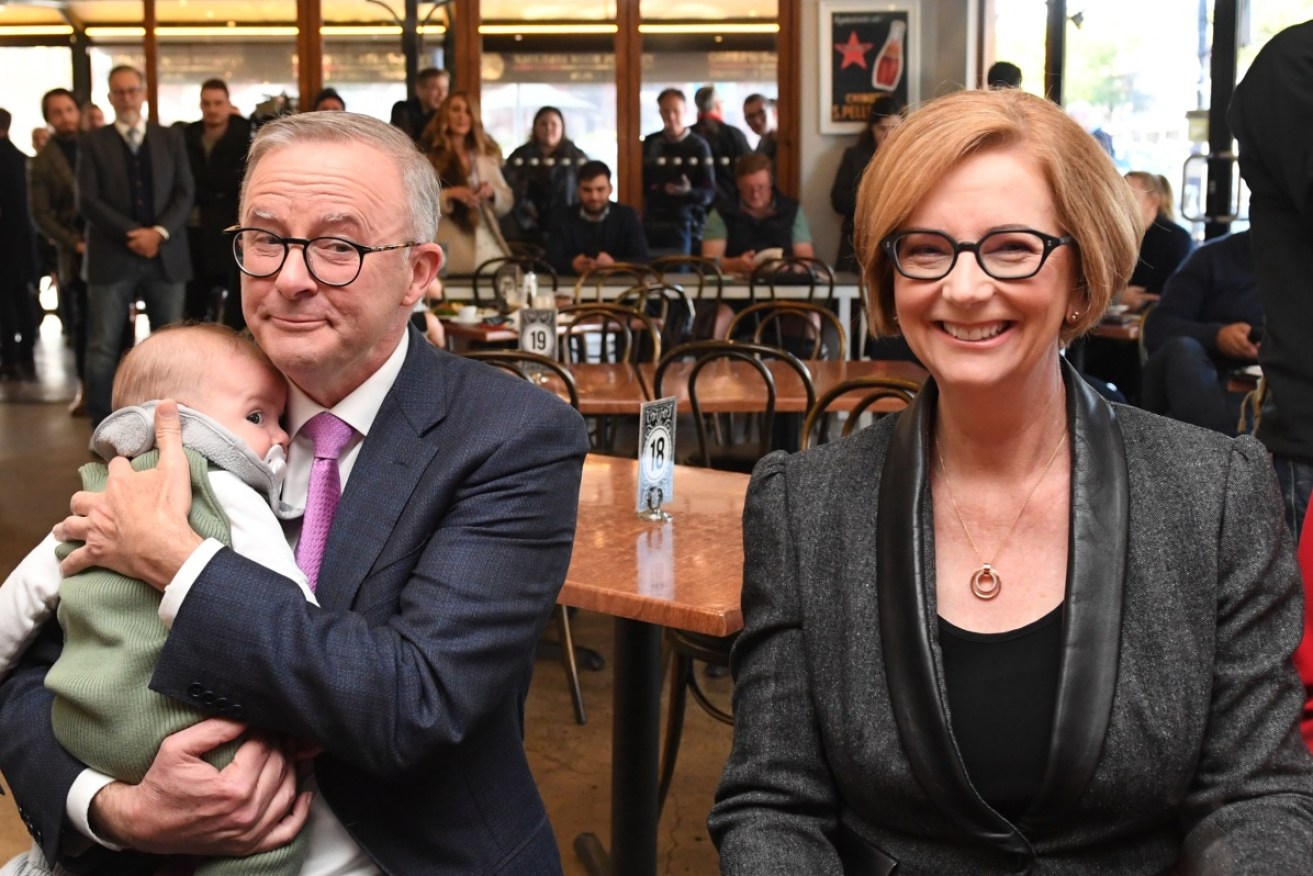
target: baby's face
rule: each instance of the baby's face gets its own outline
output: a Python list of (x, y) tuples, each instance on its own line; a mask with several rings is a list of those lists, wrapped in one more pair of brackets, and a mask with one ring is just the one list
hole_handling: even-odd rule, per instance
[(237, 355), (221, 363), (221, 367), (208, 377), (200, 393), (195, 393), (193, 407), (217, 421), (247, 443), (254, 454), (263, 459), (267, 457), (271, 447), (278, 445), (287, 450), (289, 437), (280, 424), (286, 403), (287, 391), (285, 381), (269, 366), (244, 355)]

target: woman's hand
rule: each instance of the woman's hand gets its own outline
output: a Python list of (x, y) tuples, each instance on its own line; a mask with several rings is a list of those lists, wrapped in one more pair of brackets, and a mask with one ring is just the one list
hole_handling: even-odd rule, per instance
[(480, 200), (478, 193), (473, 189), (468, 186), (450, 186), (445, 191), (448, 197), (455, 201), (462, 203), (471, 208), (476, 208)]

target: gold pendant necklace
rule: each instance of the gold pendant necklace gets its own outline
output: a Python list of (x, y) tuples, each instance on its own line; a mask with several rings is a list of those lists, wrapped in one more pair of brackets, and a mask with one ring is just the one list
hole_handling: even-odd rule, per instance
[[(981, 566), (971, 575), (970, 588), (973, 595), (982, 600), (993, 600), (1001, 591), (1002, 581), (992, 561), (981, 560)], [(1059, 440), (1042, 471), (1032, 486), (1025, 500), (994, 553), (995, 559), (1006, 545), (1034, 495), (1055, 460), (1067, 437), (1065, 427)], [(981, 554), (966, 525), (950, 486), (946, 467), (939, 443), (936, 440), (936, 452), (943, 479), (944, 485), (957, 520), (971, 548), (979, 560)]]

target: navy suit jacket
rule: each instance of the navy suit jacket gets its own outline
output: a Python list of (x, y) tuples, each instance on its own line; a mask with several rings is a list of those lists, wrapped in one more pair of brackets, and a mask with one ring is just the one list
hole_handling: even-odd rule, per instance
[[(111, 123), (86, 135), (79, 146), (77, 173), (77, 207), (87, 223), (83, 278), (90, 283), (111, 283), (119, 280), (141, 258), (126, 247), (127, 232), (142, 226), (131, 214), (131, 199), (123, 138)], [(155, 224), (166, 228), (171, 238), (161, 244), (158, 257), (166, 277), (173, 282), (186, 282), (192, 275), (185, 226), (193, 202), (194, 183), (181, 132), (148, 122), (143, 147), (149, 149)]]
[[(228, 550), (221, 550), (198, 579), (176, 619), (151, 687), (221, 714), (320, 743), (327, 751), (313, 762), (322, 795), (353, 836), (388, 874), (560, 874), (559, 851), (522, 747), (523, 705), (531, 677), (534, 644), (555, 603), (569, 566), (586, 434), (581, 418), (552, 395), (495, 369), (433, 349), (412, 331), (406, 362), (361, 448), (330, 533), (317, 591), (322, 607), (309, 606), (291, 582)], [(11, 783), (30, 828), (49, 856), (57, 852), (65, 795), (81, 766), (60, 750), (49, 729), (49, 694), (41, 687), (45, 661), (28, 660), (0, 688), (0, 769)], [(126, 862), (107, 855), (106, 874), (128, 872)]]

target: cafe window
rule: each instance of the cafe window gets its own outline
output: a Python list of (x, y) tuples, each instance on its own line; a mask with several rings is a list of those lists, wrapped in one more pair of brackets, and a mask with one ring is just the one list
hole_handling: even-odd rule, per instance
[(46, 127), (41, 112), (41, 97), (50, 88), (71, 86), (71, 51), (66, 47), (35, 46), (31, 47), (5, 47), (0, 53), (0, 80), (6, 83), (1, 105), (13, 114), (10, 138), (17, 147), (28, 154), (33, 154), (31, 135), (34, 128)]

